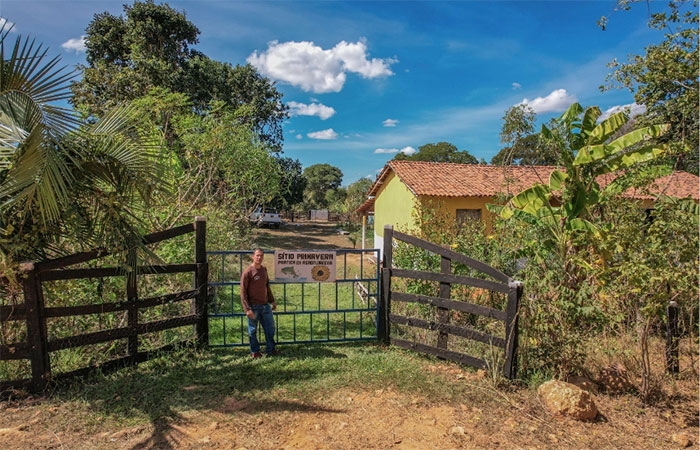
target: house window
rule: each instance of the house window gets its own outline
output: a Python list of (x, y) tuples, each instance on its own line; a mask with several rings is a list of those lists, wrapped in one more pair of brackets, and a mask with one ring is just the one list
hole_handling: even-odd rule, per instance
[(456, 219), (458, 224), (463, 224), (467, 221), (481, 221), (481, 209), (456, 209)]

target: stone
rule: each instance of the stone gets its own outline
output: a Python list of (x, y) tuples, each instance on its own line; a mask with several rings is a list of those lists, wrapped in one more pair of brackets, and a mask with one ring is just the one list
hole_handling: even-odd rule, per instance
[(629, 379), (628, 373), (625, 367), (619, 364), (615, 364), (602, 368), (598, 380), (598, 384), (607, 392), (613, 394), (620, 394), (628, 392), (633, 388), (633, 386)]
[(691, 441), (689, 437), (686, 433), (674, 433), (671, 438), (674, 444), (678, 445), (680, 447), (685, 448), (690, 446), (691, 445)]
[(451, 428), (450, 433), (451, 434), (457, 436), (465, 436), (465, 432), (463, 427), (459, 426), (455, 426)]
[(538, 395), (544, 404), (545, 408), (552, 414), (570, 417), (579, 420), (592, 420), (597, 416), (598, 412), (597, 408), (590, 393), (572, 384), (557, 380), (553, 380), (543, 383), (538, 389)]
[(598, 384), (586, 377), (582, 376), (569, 376), (565, 381), (569, 383), (575, 385), (584, 390), (592, 394), (599, 394), (599, 388)]

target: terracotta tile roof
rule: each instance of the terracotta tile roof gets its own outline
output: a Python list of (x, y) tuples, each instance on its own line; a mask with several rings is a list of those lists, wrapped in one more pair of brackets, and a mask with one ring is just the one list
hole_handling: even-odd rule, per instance
[[(405, 161), (389, 161), (367, 194), (374, 197), (392, 170), (415, 195), (454, 197), (470, 197), (492, 196), (498, 193), (514, 194), (538, 182), (547, 183), (552, 171), (564, 169), (556, 166), (501, 166)], [(698, 201), (699, 196), (700, 180), (696, 175), (678, 171), (664, 177), (659, 178), (649, 191), (652, 195), (631, 189), (625, 192), (623, 196), (639, 199), (653, 199), (656, 195), (663, 194), (681, 198), (690, 197)], [(607, 185), (615, 178), (615, 174), (609, 174), (597, 178), (602, 187)], [(373, 210), (373, 201), (364, 203), (358, 210)]]
[(393, 170), (402, 182), (416, 195), (444, 196), (448, 197), (483, 196), (492, 196), (498, 193), (516, 193), (538, 182), (547, 183), (550, 175), (558, 167), (550, 166), (498, 166), (467, 164), (440, 163), (413, 161), (390, 161), (379, 176), (368, 195), (374, 195), (388, 174), (388, 169)]
[[(673, 173), (659, 178), (647, 189), (648, 193), (637, 189), (631, 188), (627, 190), (622, 194), (623, 196), (638, 199), (654, 199), (659, 195), (665, 195), (678, 198), (685, 198), (689, 197), (697, 201), (700, 199), (699, 191), (700, 189), (700, 177), (683, 171), (674, 171)], [(614, 180), (616, 174), (608, 174), (597, 177), (597, 181), (601, 186), (605, 186)]]

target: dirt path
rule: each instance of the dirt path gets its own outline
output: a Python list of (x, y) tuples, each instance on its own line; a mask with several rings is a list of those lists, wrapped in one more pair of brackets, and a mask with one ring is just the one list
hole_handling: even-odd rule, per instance
[(653, 409), (635, 411), (634, 402), (628, 397), (595, 397), (605, 415), (592, 423), (546, 416), (530, 390), (497, 391), (485, 384), (478, 374), (437, 362), (429, 370), (449, 373), (491, 398), (488, 404), (440, 403), (420, 396), (397, 392), (391, 389), (365, 390), (342, 389), (325, 398), (304, 401), (295, 398), (271, 402), (255, 402), (224, 395), (209, 408), (182, 411), (175, 417), (157, 420), (152, 424), (115, 429), (92, 424), (92, 431), (86, 431), (86, 424), (65, 422), (62, 415), (76, 417), (76, 411), (68, 411), (69, 405), (48, 406), (40, 401), (6, 406), (0, 415), (0, 448), (67, 448), (82, 449), (105, 448), (128, 449), (155, 448), (306, 449), (441, 449), (476, 448), (681, 448), (671, 436), (680, 432), (689, 437), (688, 445), (697, 445), (697, 411), (693, 412), (693, 401), (677, 405), (672, 412)]
[(348, 239), (347, 235), (342, 235), (338, 233), (338, 225), (334, 223), (302, 221), (303, 222), (290, 222), (284, 223), (282, 227), (278, 229), (266, 228), (257, 228), (255, 235), (255, 241), (257, 245), (266, 248), (295, 249), (330, 249), (353, 248), (352, 242)]

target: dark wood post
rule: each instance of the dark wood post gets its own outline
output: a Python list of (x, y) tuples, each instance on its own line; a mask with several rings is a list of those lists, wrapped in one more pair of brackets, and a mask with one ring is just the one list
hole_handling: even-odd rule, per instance
[(391, 275), (393, 247), (393, 225), (385, 225), (384, 230), (382, 254), (383, 252), (382, 265), (382, 293), (379, 311), (378, 339), (386, 345), (390, 345), (390, 325), (391, 285)]
[[(441, 307), (437, 307), (437, 312), (438, 324), (445, 324), (449, 323), (449, 309)], [(445, 299), (450, 299), (451, 291), (451, 287), (450, 283), (440, 282), (439, 293), (439, 297)], [(442, 331), (438, 331), (437, 343), (437, 347), (443, 349), (447, 349), (448, 338), (448, 334)], [(451, 274), (451, 261), (448, 257), (441, 256), (441, 274)]]
[[(127, 278), (126, 292), (128, 302), (132, 303), (136, 303), (138, 299), (137, 275), (138, 264), (136, 250), (133, 249), (128, 252), (127, 261), (130, 268)], [(138, 352), (138, 336), (136, 333), (136, 328), (138, 324), (138, 308), (132, 305), (127, 311), (127, 323), (129, 328), (128, 347), (129, 354), (135, 363)]]
[(678, 324), (679, 310), (678, 304), (674, 301), (670, 301), (667, 306), (666, 343), (666, 369), (668, 373), (675, 374), (679, 373), (679, 328)]
[(50, 363), (47, 342), (47, 336), (46, 321), (43, 313), (44, 309), (44, 299), (40, 280), (33, 263), (22, 263), (21, 268), (26, 275), (23, 281), (23, 285), (24, 297), (27, 314), (27, 338), (29, 346), (32, 376), (31, 390), (35, 392), (43, 390), (50, 377)]
[(519, 305), (523, 290), (523, 286), (522, 282), (512, 280), (509, 284), (509, 290), (506, 311), (506, 340), (505, 361), (503, 369), (503, 373), (504, 377), (511, 379), (515, 378), (517, 369), (518, 326), (518, 313)]
[(197, 337), (197, 346), (203, 348), (207, 346), (209, 337), (208, 320), (208, 267), (206, 249), (206, 218), (198, 215), (195, 219), (195, 262), (197, 267), (195, 275), (195, 287), (198, 291), (195, 300), (195, 314), (199, 317), (195, 329)]

